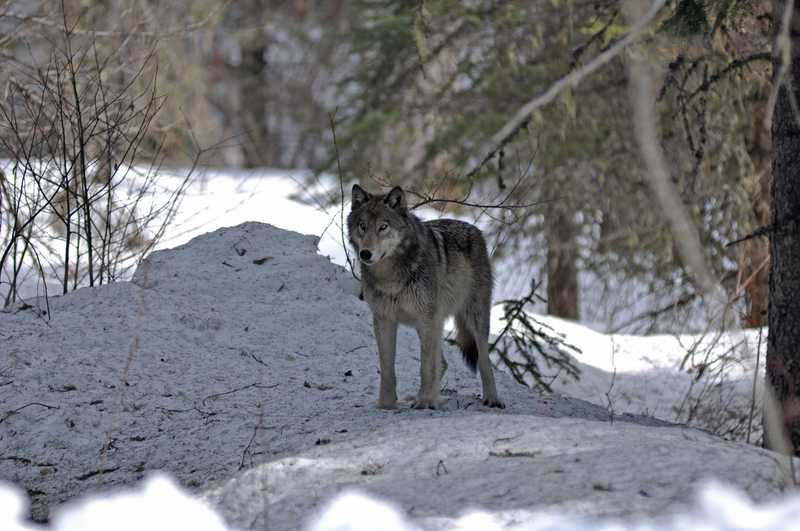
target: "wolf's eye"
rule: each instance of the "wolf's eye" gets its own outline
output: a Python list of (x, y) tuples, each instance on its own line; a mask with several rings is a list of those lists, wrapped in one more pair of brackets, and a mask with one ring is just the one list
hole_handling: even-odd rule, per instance
[(366, 228), (366, 224), (363, 222), (362, 221), (359, 225), (359, 226), (361, 230), (365, 230)]
[(381, 223), (379, 229), (381, 231), (383, 231), (387, 229), (388, 228), (388, 224), (386, 223)]

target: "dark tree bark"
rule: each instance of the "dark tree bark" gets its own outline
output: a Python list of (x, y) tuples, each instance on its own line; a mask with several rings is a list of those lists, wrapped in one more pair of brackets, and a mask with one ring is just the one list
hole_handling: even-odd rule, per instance
[[(753, 121), (752, 132), (747, 142), (746, 147), (758, 178), (760, 193), (751, 201), (753, 222), (745, 231), (750, 234), (770, 224), (770, 206), (771, 158), (772, 149), (770, 132), (764, 129), (764, 112), (768, 99), (769, 86), (764, 88), (747, 105)], [(752, 275), (752, 281), (745, 286), (745, 299), (747, 311), (744, 324), (748, 328), (761, 328), (767, 326), (769, 269), (768, 265), (769, 249), (769, 238), (759, 237), (744, 243), (745, 264), (743, 279), (749, 279)]]
[(569, 212), (559, 212), (554, 215), (556, 219), (548, 222), (547, 233), (547, 313), (554, 316), (577, 320), (579, 316), (578, 305), (578, 286), (577, 251), (574, 240), (575, 236), (575, 226)]
[[(792, 49), (790, 66), (784, 86), (779, 89), (772, 122), (772, 160), (770, 264), (768, 321), (769, 335), (766, 371), (767, 393), (771, 389), (777, 405), (777, 423), (770, 423), (766, 410), (764, 446), (773, 449), (781, 449), (781, 440), (788, 442), (793, 455), (800, 455), (800, 121), (793, 111), (791, 97), (800, 102), (800, 6), (797, 2), (792, 13), (791, 34)], [(785, 4), (784, 0), (775, 0), (773, 14), (775, 25), (779, 26)], [(780, 65), (779, 40), (776, 40), (776, 57), (773, 71), (778, 74)]]
[[(768, 325), (767, 321), (769, 294), (769, 267), (763, 265), (769, 256), (769, 242), (763, 238), (757, 238), (745, 243), (745, 279), (752, 276), (752, 280), (745, 288), (745, 299), (747, 311), (744, 322), (745, 328), (761, 328)], [(760, 180), (761, 193), (753, 202), (753, 212), (756, 223), (751, 226), (747, 233), (752, 233), (770, 223), (769, 211), (771, 171), (768, 169)]]

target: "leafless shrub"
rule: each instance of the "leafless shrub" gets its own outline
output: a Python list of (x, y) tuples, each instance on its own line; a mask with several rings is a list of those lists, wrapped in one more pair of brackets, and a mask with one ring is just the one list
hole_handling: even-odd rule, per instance
[(681, 368), (691, 374), (693, 378), (681, 401), (673, 406), (676, 421), (697, 426), (728, 439), (760, 445), (763, 431), (760, 412), (763, 392), (763, 358), (759, 355), (763, 344), (760, 337), (761, 329), (741, 332), (715, 332), (705, 337), (699, 337), (693, 346), (689, 346)]
[(3, 229), (0, 240), (0, 295), (5, 306), (33, 292), (31, 285), (37, 280), (36, 294), (47, 294), (47, 283), (56, 280), (62, 294), (83, 285), (93, 286), (125, 278), (136, 264), (153, 249), (172, 218), (197, 164), (182, 176), (164, 182), (161, 165), (165, 155), (159, 145), (154, 145), (147, 133), (165, 100), (156, 87), (157, 69), (151, 53), (120, 63), (113, 50), (107, 50), (95, 39), (77, 38), (64, 19), (60, 32), (50, 37), (50, 53), (45, 65), (5, 64), (8, 74), (4, 98), (0, 102), (0, 154), (4, 159), (0, 168), (0, 223)]

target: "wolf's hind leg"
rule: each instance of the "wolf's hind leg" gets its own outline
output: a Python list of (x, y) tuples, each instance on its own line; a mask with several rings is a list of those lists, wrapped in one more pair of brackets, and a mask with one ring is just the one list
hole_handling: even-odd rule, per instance
[(489, 313), (488, 309), (479, 316), (472, 312), (463, 312), (456, 316), (458, 331), (456, 340), (461, 348), (466, 363), (473, 371), (477, 367), (482, 383), (482, 403), (490, 407), (505, 408), (505, 405), (497, 393), (492, 367), (488, 351), (489, 321)]
[(505, 404), (500, 398), (497, 392), (493, 375), (493, 371), (488, 352), (488, 341), (478, 343), (479, 356), (478, 359), (478, 369), (481, 376), (483, 392), (482, 399), (483, 404), (490, 407), (505, 408)]

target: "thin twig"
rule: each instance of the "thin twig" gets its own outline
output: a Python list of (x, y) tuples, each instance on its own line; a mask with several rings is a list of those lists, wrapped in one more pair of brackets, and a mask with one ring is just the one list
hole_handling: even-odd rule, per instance
[(760, 352), (763, 332), (763, 328), (759, 329), (759, 330), (755, 364), (753, 380), (753, 391), (751, 401), (751, 405), (746, 438), (746, 443), (750, 445), (750, 440), (752, 425), (756, 409), (756, 395), (757, 383), (759, 376)]
[(48, 409), (60, 409), (60, 406), (51, 406), (37, 402), (33, 402), (20, 407), (14, 410), (10, 411), (0, 420), (0, 424), (1, 424), (10, 417), (25, 408), (32, 406), (37, 406), (44, 407)]
[(140, 300), (133, 340), (130, 346), (123, 374), (117, 386), (110, 416), (109, 427), (107, 431), (106, 440), (102, 450), (101, 463), (99, 470), (97, 484), (98, 490), (102, 485), (103, 473), (106, 467), (108, 451), (111, 443), (114, 424), (116, 413), (122, 399), (122, 395), (126, 385), (128, 376), (134, 355), (138, 347), (141, 329), (141, 323), (145, 308), (145, 295), (150, 262), (149, 260), (144, 263), (144, 272), (142, 286), (140, 296)]
[(328, 113), (330, 121), (334, 144), (337, 164), (340, 188), (340, 194), (342, 203), (341, 214), (340, 213), (341, 219), (340, 225), (341, 229), (341, 236), (342, 246), (345, 252), (346, 263), (350, 266), (350, 270), (356, 280), (361, 280), (356, 276), (355, 269), (355, 265), (350, 257), (347, 245), (347, 239), (345, 235), (345, 223), (344, 219), (345, 199), (343, 177), (340, 162), (338, 146), (335, 131), (334, 120), (335, 116), (338, 111), (338, 105), (333, 113), (334, 114)]
[(232, 0), (227, 0), (224, 4), (214, 9), (207, 17), (200, 21), (181, 28), (166, 30), (140, 31), (108, 31), (86, 30), (79, 30), (75, 28), (69, 28), (64, 24), (60, 24), (41, 17), (33, 16), (26, 16), (18, 14), (6, 12), (0, 13), (0, 19), (7, 18), (17, 20), (21, 22), (30, 22), (55, 29), (63, 32), (68, 31), (77, 35), (85, 35), (93, 37), (129, 37), (133, 35), (164, 38), (164, 37), (184, 34), (207, 26), (211, 21), (225, 10)]
[(261, 431), (262, 463), (261, 471), (262, 489), (262, 498), (264, 525), (264, 531), (269, 531), (269, 514), (270, 510), (269, 499), (269, 490), (268, 492), (269, 483), (268, 468), (265, 466), (268, 460), (270, 451), (270, 442), (267, 436), (267, 428), (266, 421), (267, 415), (266, 411), (265, 400), (262, 400), (261, 409), (259, 420)]
[(764, 226), (760, 227), (755, 231), (741, 238), (731, 242), (725, 245), (726, 248), (749, 240), (754, 238), (771, 234), (773, 225), (769, 224)]
[[(453, 203), (468, 207), (478, 208), (484, 210), (497, 209), (510, 210), (523, 209), (541, 205), (564, 199), (564, 197), (559, 197), (551, 199), (538, 201), (533, 203), (515, 205), (495, 204), (470, 203), (459, 199), (440, 199), (429, 197), (410, 207), (413, 210), (428, 204), (439, 203)], [(421, 194), (410, 193), (423, 197)]]
[(608, 407), (611, 413), (611, 420), (610, 422), (613, 427), (614, 416), (614, 412), (613, 405), (612, 401), (610, 397), (610, 393), (614, 385), (616, 373), (616, 367), (615, 367), (612, 374), (612, 378), (611, 383), (608, 390), (606, 391), (605, 395), (608, 401)]
[(280, 384), (274, 384), (270, 386), (262, 386), (257, 382), (240, 388), (225, 392), (214, 394), (207, 397), (202, 400), (203, 405), (209, 399), (218, 397), (234, 393), (254, 387), (261, 389), (265, 389), (277, 387)]

